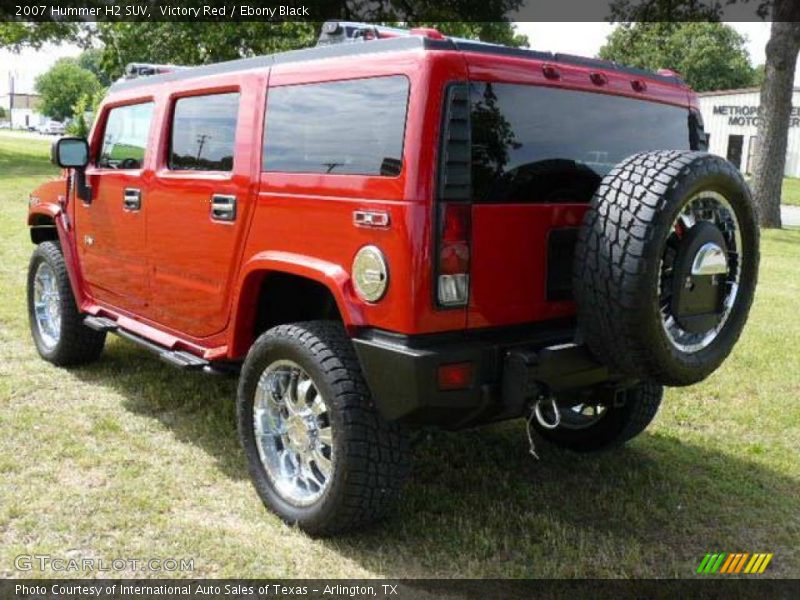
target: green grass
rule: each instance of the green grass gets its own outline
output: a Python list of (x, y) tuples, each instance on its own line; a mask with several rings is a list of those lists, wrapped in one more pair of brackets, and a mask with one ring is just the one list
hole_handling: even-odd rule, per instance
[(781, 202), (784, 204), (795, 206), (800, 206), (800, 178), (796, 178), (786, 177), (783, 183)]
[(600, 456), (579, 456), (539, 444), (540, 462), (529, 457), (523, 424), (514, 422), (459, 434), (429, 433), (417, 447), (411, 479), (396, 513), (381, 526), (334, 540), (313, 540), (265, 511), (250, 485), (234, 427), (234, 381), (180, 373), (130, 343), (111, 338), (102, 359), (92, 366), (70, 370), (57, 369), (38, 359), (28, 336), (24, 302), (27, 261), (32, 249), (25, 225), (27, 192), (54, 172), (44, 158), (47, 145), (0, 136), (0, 499), (0, 576), (18, 576), (13, 557), (24, 552), (66, 557), (193, 557), (194, 576), (295, 577), (688, 577), (707, 552), (775, 552), (767, 576), (800, 577), (800, 322), (797, 307), (800, 290), (800, 231), (766, 231), (763, 236), (761, 278), (751, 320), (731, 359), (708, 381), (688, 389), (671, 389), (653, 427), (623, 450)]

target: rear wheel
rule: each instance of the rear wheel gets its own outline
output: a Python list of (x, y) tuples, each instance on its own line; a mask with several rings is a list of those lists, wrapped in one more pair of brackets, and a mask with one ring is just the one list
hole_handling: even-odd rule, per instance
[(68, 366), (84, 364), (96, 360), (102, 352), (106, 336), (105, 332), (97, 332), (83, 325), (83, 316), (77, 309), (70, 284), (64, 259), (59, 244), (51, 240), (40, 244), (34, 251), (29, 266), (27, 296), (30, 330), (37, 350), (44, 359), (59, 366)]
[(406, 440), (398, 426), (383, 420), (378, 413), (364, 381), (351, 343), (340, 323), (317, 321), (275, 327), (259, 337), (249, 352), (241, 373), (237, 404), (238, 428), (255, 488), (266, 505), (284, 520), (312, 534), (327, 535), (363, 525), (382, 517), (396, 501), (406, 474), (407, 454)]
[[(595, 398), (576, 396), (572, 402), (562, 398), (557, 402), (559, 413), (559, 425), (554, 429), (545, 428), (534, 419), (532, 423), (541, 436), (553, 444), (579, 452), (588, 452), (612, 449), (620, 446), (642, 433), (655, 417), (662, 401), (663, 389), (660, 385), (649, 383), (640, 383), (618, 394), (614, 402), (597, 402)], [(548, 422), (555, 422), (555, 415), (547, 414), (546, 418)]]

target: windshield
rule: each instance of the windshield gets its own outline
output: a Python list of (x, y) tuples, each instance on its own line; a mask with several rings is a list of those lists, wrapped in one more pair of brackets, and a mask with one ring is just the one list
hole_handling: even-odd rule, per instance
[(470, 88), (472, 134), (472, 178), (474, 199), (478, 201), (501, 202), (587, 202), (603, 178), (619, 161), (637, 152), (664, 149), (686, 150), (690, 148), (688, 109), (664, 104), (605, 94), (514, 84), (490, 83), (471, 83)]

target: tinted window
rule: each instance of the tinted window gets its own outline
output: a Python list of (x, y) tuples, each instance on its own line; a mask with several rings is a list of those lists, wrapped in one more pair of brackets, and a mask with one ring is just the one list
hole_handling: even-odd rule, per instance
[(153, 102), (140, 104), (118, 107), (110, 110), (105, 127), (102, 146), (98, 162), (98, 167), (120, 169), (137, 169), (142, 168), (153, 109)]
[(169, 168), (176, 170), (230, 171), (233, 167), (234, 146), (239, 100), (239, 93), (228, 93), (177, 99), (175, 106), (172, 127)]
[(472, 178), (474, 199), (499, 202), (532, 201), (588, 201), (604, 176), (621, 160), (640, 151), (667, 149), (690, 149), (688, 109), (657, 103), (601, 94), (510, 84), (479, 84), (470, 85), (472, 134)]
[(271, 88), (268, 95), (263, 164), (266, 171), (375, 175), (394, 176), (400, 174), (409, 84), (404, 76), (393, 76), (367, 79)]

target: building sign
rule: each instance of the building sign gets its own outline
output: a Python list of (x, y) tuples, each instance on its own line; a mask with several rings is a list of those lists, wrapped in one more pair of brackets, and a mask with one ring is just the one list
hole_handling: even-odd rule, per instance
[[(713, 115), (728, 116), (728, 125), (733, 126), (758, 126), (760, 121), (761, 106), (721, 105), (713, 105)], [(790, 114), (790, 127), (800, 127), (800, 107), (792, 106)]]

